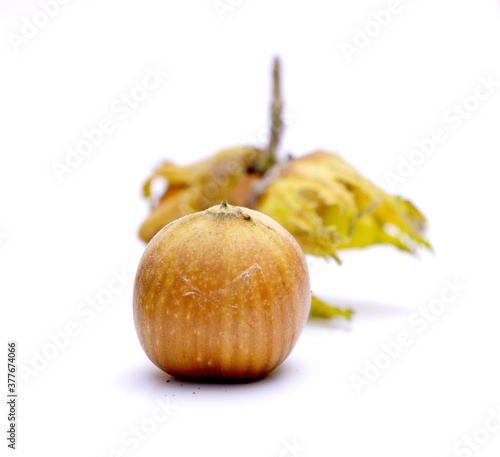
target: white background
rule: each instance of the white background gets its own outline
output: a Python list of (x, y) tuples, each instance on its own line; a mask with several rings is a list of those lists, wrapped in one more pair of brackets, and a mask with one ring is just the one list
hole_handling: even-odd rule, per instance
[[(500, 86), (456, 128), (442, 116), (475, 91), (481, 77), (500, 81), (500, 7), (494, 0), (402, 0), (399, 13), (348, 62), (340, 43), (352, 44), (358, 27), (363, 30), (375, 12), (388, 8), (389, 1), (244, 1), (219, 17), (210, 0), (185, 2), (74, 0), (63, 6), (35, 35), (16, 47), (11, 38), (41, 9), (36, 1), (2, 1), (0, 9), (0, 265), (3, 341), (16, 339), (20, 363), (30, 368), (37, 353), (48, 352), (53, 358), (23, 382), (19, 377), (18, 456), (140, 456), (406, 456), (499, 455), (500, 430), (486, 436), (479, 429), (500, 406), (498, 263), (498, 203)], [(271, 58), (282, 55), (286, 111), (292, 115), (283, 150), (301, 155), (318, 148), (336, 151), (374, 182), (389, 191), (384, 173), (397, 171), (399, 161), (436, 128), (446, 130), (447, 138), (395, 191), (414, 201), (429, 219), (429, 236), (435, 251), (411, 257), (387, 246), (342, 253), (343, 265), (310, 263), (314, 292), (331, 302), (352, 307), (357, 312), (352, 322), (309, 322), (290, 358), (269, 377), (251, 384), (213, 385), (182, 382), (165, 375), (148, 360), (137, 341), (131, 313), (132, 281), (99, 313), (82, 315), (79, 304), (103, 292), (116, 270), (133, 275), (145, 245), (137, 239), (137, 228), (149, 210), (141, 197), (141, 184), (158, 163), (167, 158), (187, 164), (262, 134), (268, 124)], [(115, 130), (60, 181), (53, 170), (54, 161), (65, 163), (68, 146), (75, 147), (84, 137), (82, 131), (95, 128), (105, 117), (112, 120)], [(410, 334), (413, 342), (359, 394), (351, 383), (381, 351), (381, 343), (394, 341), (402, 330)], [(140, 84), (148, 66), (170, 70), (162, 83), (123, 120), (111, 107), (118, 98)], [(410, 322), (412, 313), (439, 297), (446, 283), (458, 279), (466, 289), (422, 330)], [(53, 356), (50, 336), (61, 333), (69, 323), (79, 331)], [(165, 423), (151, 423), (157, 402), (169, 399), (174, 408)], [(143, 423), (148, 431), (137, 450), (126, 438)], [(460, 440), (473, 433), (483, 444), (472, 453)], [(2, 413), (2, 431), (8, 423)]]

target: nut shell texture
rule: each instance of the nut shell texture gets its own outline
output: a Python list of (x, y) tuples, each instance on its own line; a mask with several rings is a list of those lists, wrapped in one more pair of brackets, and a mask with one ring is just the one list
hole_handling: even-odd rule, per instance
[(216, 207), (178, 219), (163, 228), (149, 243), (139, 264), (134, 287), (134, 317), (136, 329), (143, 348), (153, 363), (169, 374), (180, 377), (251, 379), (263, 376), (283, 362), (294, 347), (309, 313), (311, 300), (310, 281), (304, 254), (294, 238), (280, 225), (268, 216), (253, 210), (228, 205), (224, 202)]

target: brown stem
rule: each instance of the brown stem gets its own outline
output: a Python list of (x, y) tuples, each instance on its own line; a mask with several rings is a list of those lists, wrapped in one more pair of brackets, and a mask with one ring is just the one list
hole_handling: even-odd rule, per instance
[(280, 77), (280, 62), (277, 56), (274, 61), (273, 76), (273, 101), (271, 107), (272, 124), (270, 141), (268, 150), (270, 158), (274, 162), (276, 162), (276, 153), (284, 128), (282, 117), (282, 112), (283, 104), (281, 96)]
[(275, 56), (273, 68), (273, 100), (271, 106), (271, 131), (269, 145), (260, 159), (257, 165), (257, 169), (264, 171), (277, 162), (277, 151), (284, 128), (282, 116), (283, 102), (281, 97), (280, 76), (280, 61), (278, 57)]

